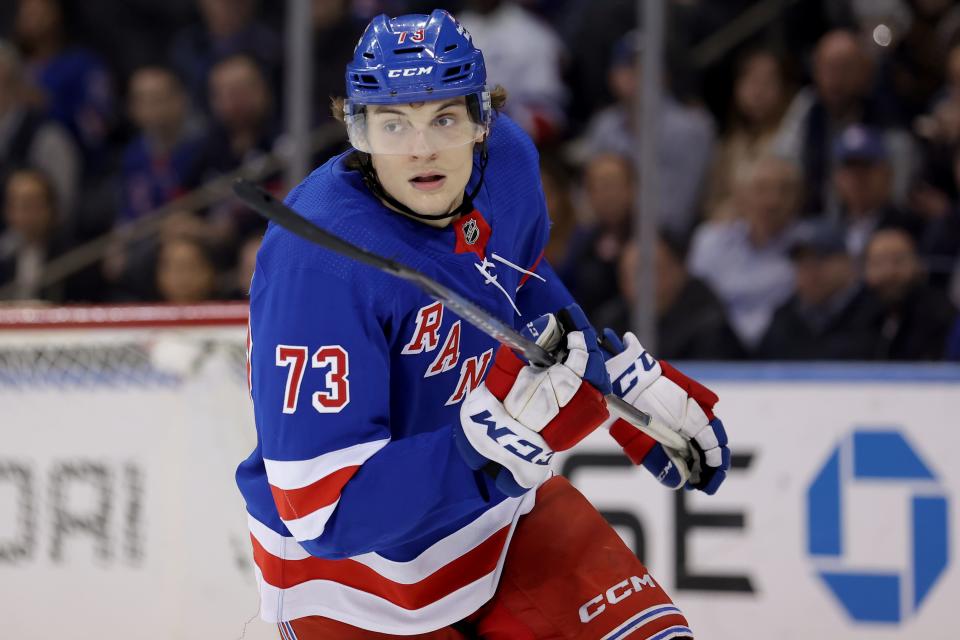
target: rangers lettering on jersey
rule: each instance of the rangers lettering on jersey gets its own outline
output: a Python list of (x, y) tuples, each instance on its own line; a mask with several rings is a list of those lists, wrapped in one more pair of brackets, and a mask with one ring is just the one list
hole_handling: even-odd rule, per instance
[(442, 323), (444, 306), (439, 301), (419, 308), (416, 318), (416, 328), (410, 342), (403, 348), (402, 353), (406, 355), (421, 353), (425, 351), (431, 351), (436, 348), (439, 342), (439, 337), (438, 333)]
[(468, 393), (478, 385), (484, 376), (493, 354), (492, 348), (478, 356), (471, 357), (465, 360), (461, 368), (460, 378), (455, 390), (445, 404), (448, 406), (460, 403)]
[(445, 372), (454, 368), (459, 361), (460, 353), (460, 343), (461, 321), (457, 320), (451, 327), (444, 341), (444, 345), (433, 362), (424, 374), (424, 377), (430, 377)]

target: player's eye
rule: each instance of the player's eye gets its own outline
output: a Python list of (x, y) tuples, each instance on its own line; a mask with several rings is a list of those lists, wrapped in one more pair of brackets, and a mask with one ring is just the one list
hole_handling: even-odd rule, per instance
[(437, 118), (435, 121), (436, 126), (443, 128), (451, 127), (455, 125), (457, 121), (456, 117), (451, 115), (445, 115)]
[(398, 120), (392, 120), (385, 122), (382, 126), (383, 130), (387, 133), (392, 134), (396, 134), (400, 133), (404, 130), (404, 126), (402, 122)]

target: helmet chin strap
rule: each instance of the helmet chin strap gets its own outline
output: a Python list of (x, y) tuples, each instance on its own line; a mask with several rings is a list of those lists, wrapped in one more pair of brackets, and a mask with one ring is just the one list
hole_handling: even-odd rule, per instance
[(487, 146), (485, 139), (481, 144), (481, 150), (479, 166), (480, 170), (480, 176), (477, 184), (471, 193), (464, 193), (464, 198), (460, 205), (448, 213), (436, 214), (422, 214), (414, 211), (387, 192), (380, 181), (373, 166), (369, 154), (359, 153), (361, 175), (367, 187), (379, 198), (401, 213), (420, 220), (429, 221), (443, 220), (457, 217), (472, 212), (474, 199), (478, 194), (483, 184), (485, 171), (488, 160)]

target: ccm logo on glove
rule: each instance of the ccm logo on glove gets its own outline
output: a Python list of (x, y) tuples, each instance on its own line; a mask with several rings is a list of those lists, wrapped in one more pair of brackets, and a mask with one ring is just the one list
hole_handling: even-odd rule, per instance
[(645, 349), (637, 358), (623, 373), (614, 380), (611, 381), (613, 391), (617, 396), (622, 398), (638, 384), (641, 375), (636, 365), (640, 364), (644, 372), (650, 372), (657, 365), (657, 361)]
[(473, 422), (485, 426), (487, 436), (506, 450), (526, 461), (539, 465), (548, 465), (553, 455), (553, 451), (546, 451), (540, 447), (519, 436), (507, 426), (497, 424), (490, 411), (485, 410), (469, 417)]

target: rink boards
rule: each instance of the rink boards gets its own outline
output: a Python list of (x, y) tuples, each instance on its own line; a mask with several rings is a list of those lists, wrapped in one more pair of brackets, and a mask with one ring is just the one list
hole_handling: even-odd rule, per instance
[[(628, 467), (606, 434), (597, 433), (557, 463), (617, 527), (684, 609), (700, 638), (952, 638), (960, 585), (955, 559), (957, 552), (960, 430), (954, 407), (960, 406), (960, 369), (953, 367), (786, 367), (693, 365), (685, 369), (711, 385), (722, 397), (718, 411), (731, 432), (736, 468), (717, 497), (663, 491), (644, 471)], [(190, 329), (190, 341), (172, 329), (153, 330), (136, 338), (143, 346), (120, 365), (99, 366), (66, 375), (53, 366), (10, 375), (9, 341), (0, 340), (0, 405), (3, 445), (0, 449), (0, 595), (6, 604), (0, 622), (1, 637), (121, 637), (125, 628), (143, 639), (238, 638), (258, 607), (242, 502), (233, 482), (233, 470), (255, 443), (243, 361), (243, 326)], [(122, 329), (83, 345), (78, 353), (106, 351), (125, 341)], [(19, 333), (15, 344), (50, 343), (52, 332)], [(246, 639), (276, 637), (276, 631), (254, 621), (246, 630)]]

